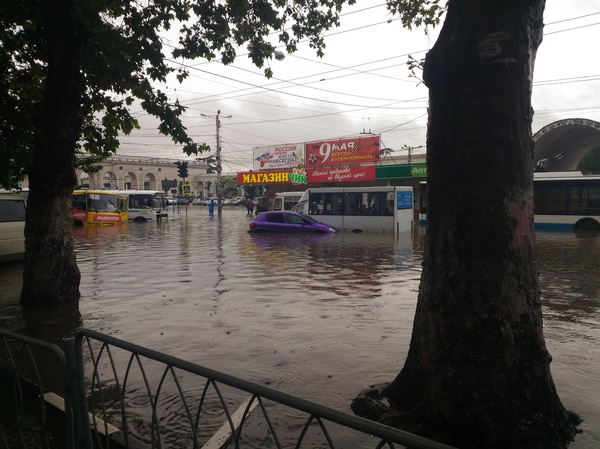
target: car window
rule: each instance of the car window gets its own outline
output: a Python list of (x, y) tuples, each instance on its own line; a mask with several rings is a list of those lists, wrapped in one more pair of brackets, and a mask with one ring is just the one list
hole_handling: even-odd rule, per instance
[(286, 216), (286, 220), (288, 223), (297, 224), (303, 224), (304, 222), (302, 219), (302, 217), (295, 215), (291, 214), (287, 214)]
[(267, 222), (278, 223), (284, 223), (284, 218), (282, 213), (269, 213), (268, 215), (267, 213), (265, 218)]
[(7, 222), (24, 221), (25, 219), (26, 211), (25, 202), (22, 200), (2, 200), (0, 203), (0, 222)]
[(302, 214), (302, 217), (307, 224), (317, 223), (318, 221), (311, 217), (307, 215)]

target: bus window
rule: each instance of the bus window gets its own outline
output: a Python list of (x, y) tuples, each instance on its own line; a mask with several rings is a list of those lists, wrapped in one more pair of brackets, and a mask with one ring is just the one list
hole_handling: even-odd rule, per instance
[(345, 215), (360, 215), (361, 207), (360, 208), (361, 202), (361, 193), (347, 193), (345, 196)]
[(343, 193), (317, 193), (315, 194), (311, 194), (309, 198), (309, 209), (311, 215), (341, 215), (343, 212)]
[(309, 197), (309, 215), (322, 215), (324, 208), (324, 193), (319, 193), (315, 194), (311, 193)]
[(86, 210), (86, 195), (84, 194), (74, 194), (72, 198), (72, 207), (75, 209), (82, 210), (82, 211)]

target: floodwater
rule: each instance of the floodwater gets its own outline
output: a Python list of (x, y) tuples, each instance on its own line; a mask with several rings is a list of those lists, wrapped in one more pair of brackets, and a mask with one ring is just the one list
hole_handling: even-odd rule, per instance
[[(20, 263), (0, 265), (0, 326), (60, 344), (60, 338), (82, 328), (91, 329), (298, 396), (350, 413), (349, 403), (365, 386), (392, 380), (402, 367), (409, 345), (421, 269), (423, 230), (399, 237), (369, 233), (303, 236), (250, 235), (246, 232), (250, 218), (243, 208), (224, 208), (222, 216), (209, 217), (206, 207), (191, 206), (171, 213), (168, 221), (113, 227), (75, 229), (77, 260), (82, 273), (80, 307), (46, 308), (39, 313), (23, 313), (18, 304), (21, 275)], [(569, 233), (537, 233), (538, 259), (542, 292), (546, 343), (553, 357), (552, 374), (564, 406), (584, 417), (581, 431), (571, 449), (598, 448), (600, 436), (600, 234), (580, 236)]]

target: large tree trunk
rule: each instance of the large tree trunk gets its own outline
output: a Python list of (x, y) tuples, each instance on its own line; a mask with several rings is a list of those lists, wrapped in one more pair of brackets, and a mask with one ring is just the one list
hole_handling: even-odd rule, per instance
[(81, 124), (79, 113), (83, 89), (83, 81), (77, 63), (81, 44), (76, 29), (76, 17), (72, 0), (47, 0), (41, 3), (45, 19), (44, 32), (47, 38), (48, 64), (47, 82), (44, 99), (41, 103), (36, 125), (36, 138), (33, 161), (29, 174), (30, 187), (25, 234), (25, 254), (21, 300), (22, 305), (66, 303), (79, 300), (80, 273), (77, 266), (73, 247), (72, 224), (70, 217), (71, 195), (76, 182), (74, 169), (75, 147)]
[(531, 137), (531, 91), (535, 54), (542, 37), (544, 0), (449, 0), (447, 16), (439, 38), (425, 60), (424, 78), (430, 93), (428, 141), (428, 215), (423, 269), (410, 349), (403, 369), (391, 384), (366, 390), (353, 403), (354, 412), (466, 449), (564, 448), (576, 432), (576, 417), (565, 410), (558, 396), (550, 372), (551, 357), (546, 349), (543, 332), (533, 225), (533, 145)]

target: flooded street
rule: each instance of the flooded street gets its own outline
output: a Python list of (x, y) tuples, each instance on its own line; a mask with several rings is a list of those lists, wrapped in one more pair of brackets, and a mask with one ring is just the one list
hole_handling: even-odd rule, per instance
[[(250, 218), (241, 207), (224, 208), (222, 216), (209, 217), (206, 207), (190, 206), (170, 214), (168, 221), (115, 227), (75, 229), (77, 259), (82, 275), (79, 309), (71, 307), (22, 312), (18, 304), (22, 267), (18, 264), (0, 265), (0, 326), (60, 344), (60, 338), (81, 328), (91, 329), (348, 412), (351, 400), (366, 386), (392, 380), (402, 367), (409, 345), (421, 269), (423, 232), (398, 238), (391, 235), (351, 234), (300, 236), (251, 235), (246, 232)], [(582, 433), (570, 448), (580, 449), (597, 448), (600, 440), (600, 280), (598, 269), (600, 254), (600, 234), (582, 237), (571, 234), (537, 233), (546, 343), (553, 357), (552, 372), (559, 394), (567, 408), (583, 416)]]

